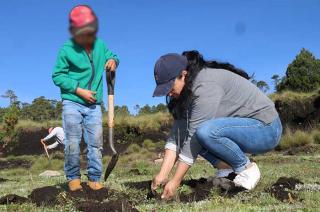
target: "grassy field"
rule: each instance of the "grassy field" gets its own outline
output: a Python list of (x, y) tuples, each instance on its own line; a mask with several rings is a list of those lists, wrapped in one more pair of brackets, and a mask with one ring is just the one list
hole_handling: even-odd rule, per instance
[[(176, 201), (164, 202), (160, 200), (150, 199), (146, 198), (147, 190), (137, 190), (127, 185), (131, 182), (139, 182), (149, 180), (157, 173), (160, 165), (154, 163), (153, 159), (157, 157), (156, 154), (145, 149), (121, 156), (117, 166), (105, 185), (110, 188), (128, 195), (138, 211), (268, 211), (272, 210), (279, 211), (295, 211), (299, 210), (308, 211), (320, 211), (320, 191), (295, 191), (297, 198), (292, 202), (281, 202), (269, 194), (266, 189), (276, 182), (278, 178), (284, 176), (297, 178), (306, 184), (313, 184), (320, 183), (320, 171), (319, 167), (320, 159), (320, 155), (319, 146), (315, 146), (315, 151), (290, 156), (277, 152), (252, 157), (258, 164), (262, 173), (262, 180), (253, 192), (242, 192), (232, 197), (223, 196), (218, 192), (213, 189), (207, 199), (198, 202), (184, 203)], [(33, 189), (50, 185), (65, 184), (65, 179), (63, 176), (50, 178), (39, 177), (39, 174), (45, 170), (57, 170), (63, 173), (63, 164), (62, 153), (56, 152), (50, 162), (43, 156), (29, 156), (9, 157), (4, 160), (14, 160), (21, 159), (33, 162), (31, 168), (24, 168), (0, 169), (0, 178), (5, 178), (10, 181), (0, 182), (0, 196), (11, 193), (27, 197)], [(77, 211), (72, 203), (63, 205), (57, 205), (53, 207), (38, 207), (34, 204), (30, 203), (25, 203), (21, 205), (16, 204), (6, 205), (0, 205), (0, 211)], [(214, 175), (214, 170), (205, 160), (198, 160), (196, 164), (191, 169), (186, 178), (189, 179), (197, 179), (203, 177), (208, 177)], [(179, 193), (189, 192), (185, 185), (180, 188)], [(104, 163), (109, 160), (109, 157), (104, 157)]]

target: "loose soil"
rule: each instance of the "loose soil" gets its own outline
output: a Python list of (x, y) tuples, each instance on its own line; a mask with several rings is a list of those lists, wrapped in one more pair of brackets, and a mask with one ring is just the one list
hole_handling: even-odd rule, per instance
[(271, 187), (266, 189), (267, 193), (268, 192), (277, 199), (281, 201), (286, 202), (293, 203), (296, 199), (297, 201), (297, 196), (295, 192), (294, 193), (295, 187), (295, 186), (299, 184), (304, 184), (299, 179), (293, 178), (281, 177), (277, 180), (278, 181), (271, 186)]
[(37, 205), (38, 207), (43, 206), (47, 206), (51, 207), (57, 205), (65, 205), (71, 202), (78, 210), (88, 212), (113, 211), (134, 211), (132, 212), (139, 211), (133, 207), (129, 200), (129, 198), (126, 194), (117, 192), (115, 190), (111, 190), (107, 188), (103, 188), (99, 190), (94, 191), (89, 188), (86, 183), (82, 183), (83, 190), (71, 192), (72, 191), (66, 191), (66, 185), (50, 186), (43, 187), (34, 189), (28, 197), (28, 198), (17, 196), (19, 195), (11, 194), (5, 196), (0, 199), (0, 204), (8, 204), (12, 203), (21, 204), (27, 202), (31, 202)]
[(22, 204), (29, 201), (29, 199), (25, 197), (23, 197), (13, 194), (9, 194), (0, 198), (0, 205), (11, 204), (13, 203), (18, 204)]
[[(176, 198), (177, 201), (188, 203), (193, 202), (204, 200), (210, 198), (212, 189), (214, 189), (218, 191), (221, 196), (231, 197), (244, 190), (244, 189), (235, 186), (231, 179), (233, 178), (234, 178), (234, 174), (227, 177), (231, 178), (229, 179), (225, 178), (205, 178), (186, 180), (182, 182), (182, 184), (190, 187), (192, 191), (189, 193), (185, 193), (181, 192)], [(160, 199), (160, 194), (153, 193), (150, 189), (151, 187), (151, 181), (143, 181), (139, 182), (129, 182), (125, 183), (125, 186), (146, 192), (146, 198), (149, 199), (153, 198)]]
[(24, 160), (0, 160), (0, 169), (4, 169), (19, 168), (30, 168), (32, 164), (30, 161)]

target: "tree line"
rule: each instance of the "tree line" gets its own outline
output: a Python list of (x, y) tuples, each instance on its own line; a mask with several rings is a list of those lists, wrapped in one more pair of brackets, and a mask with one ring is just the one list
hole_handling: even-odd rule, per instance
[[(304, 48), (303, 48), (293, 61), (288, 66), (285, 74), (282, 78), (278, 75), (274, 75), (270, 78), (273, 80), (273, 85), (276, 92), (280, 92), (286, 90), (290, 90), (298, 92), (310, 92), (320, 88), (320, 60), (315, 57), (311, 52)], [(60, 119), (62, 111), (62, 101), (48, 99), (43, 96), (36, 98), (30, 103), (20, 102), (18, 98), (13, 90), (7, 90), (1, 97), (9, 100), (10, 106), (6, 108), (0, 108), (0, 122), (2, 122), (7, 112), (13, 113), (20, 119), (39, 121), (44, 121), (54, 119)], [(160, 112), (167, 112), (167, 108), (166, 105), (161, 103), (157, 105), (146, 105), (142, 106), (138, 105), (134, 106), (134, 110), (136, 115), (150, 114)], [(270, 90), (270, 86), (263, 80), (256, 80), (253, 74), (250, 81), (255, 84), (261, 90), (266, 93)], [(121, 115), (132, 115), (126, 105), (121, 106), (115, 106), (115, 113)], [(107, 111), (102, 103), (102, 107), (103, 113)]]

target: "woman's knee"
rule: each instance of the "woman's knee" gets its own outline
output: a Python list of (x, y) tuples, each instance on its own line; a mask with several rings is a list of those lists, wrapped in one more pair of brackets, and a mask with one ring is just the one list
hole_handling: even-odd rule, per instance
[(196, 135), (198, 140), (200, 144), (204, 144), (210, 140), (210, 141), (215, 139), (219, 137), (218, 133), (218, 129), (217, 128), (212, 121), (207, 121), (200, 125), (196, 131)]

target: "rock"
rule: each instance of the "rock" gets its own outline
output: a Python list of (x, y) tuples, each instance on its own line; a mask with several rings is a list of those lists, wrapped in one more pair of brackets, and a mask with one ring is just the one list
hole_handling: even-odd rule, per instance
[(59, 171), (47, 170), (38, 175), (41, 177), (54, 177), (61, 176), (61, 173)]

